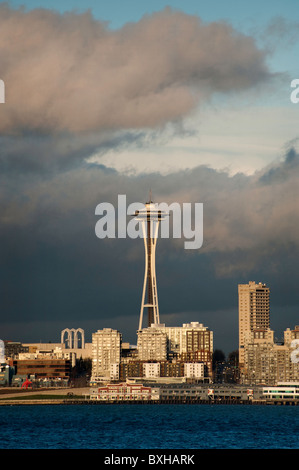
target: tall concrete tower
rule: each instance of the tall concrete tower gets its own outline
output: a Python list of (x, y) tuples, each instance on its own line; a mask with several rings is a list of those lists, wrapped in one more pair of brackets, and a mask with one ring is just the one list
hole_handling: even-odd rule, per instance
[(244, 362), (244, 351), (246, 336), (247, 333), (258, 329), (267, 330), (270, 326), (270, 290), (265, 284), (260, 282), (257, 284), (253, 281), (249, 281), (248, 284), (238, 284), (239, 308), (239, 363), (241, 368)]
[(144, 209), (135, 212), (135, 217), (142, 225), (142, 231), (144, 240), (145, 254), (145, 268), (143, 288), (139, 324), (139, 330), (143, 329), (142, 328), (144, 308), (147, 308), (148, 314), (148, 326), (151, 326), (152, 323), (156, 324), (160, 324), (156, 276), (155, 258), (158, 230), (160, 221), (164, 219), (167, 213), (158, 209), (157, 205), (151, 201), (151, 194), (150, 199), (145, 205)]

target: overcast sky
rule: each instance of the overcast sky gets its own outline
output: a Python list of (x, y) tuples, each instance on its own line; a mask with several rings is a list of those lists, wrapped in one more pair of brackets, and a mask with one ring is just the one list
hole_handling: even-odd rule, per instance
[(120, 329), (124, 340), (136, 344), (144, 269), (144, 247), (141, 239), (97, 239), (95, 207), (102, 202), (110, 202), (117, 208), (118, 195), (126, 195), (128, 204), (147, 201), (150, 189), (155, 202), (203, 203), (203, 246), (197, 250), (185, 250), (184, 239), (159, 239), (157, 249), (157, 273), (160, 320), (169, 327), (196, 320), (214, 331), (214, 347), (228, 353), (238, 347), (238, 283), (263, 282), (270, 286), (271, 327), (280, 340), (284, 330), (299, 324), (298, 256), (299, 252), (299, 105), (291, 102), (291, 81), (298, 76), (299, 23), (292, 1), (252, 2), (150, 1), (37, 1), (0, 3), (0, 78), (5, 82), (5, 103), (0, 104), (0, 339), (27, 342), (59, 342), (63, 328), (84, 328), (87, 342), (94, 331), (107, 327)]

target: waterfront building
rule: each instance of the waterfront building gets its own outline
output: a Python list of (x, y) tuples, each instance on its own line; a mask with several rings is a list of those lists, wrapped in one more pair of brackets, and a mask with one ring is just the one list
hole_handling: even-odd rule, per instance
[(26, 347), (26, 352), (19, 353), (18, 358), (21, 359), (41, 359), (47, 357), (53, 359), (66, 359), (71, 361), (72, 366), (75, 366), (77, 359), (90, 359), (92, 355), (92, 343), (85, 343), (84, 348), (80, 347), (76, 348), (72, 348), (66, 347), (65, 343), (24, 343), (23, 346)]
[(182, 361), (175, 360), (171, 360), (169, 361), (165, 361), (161, 362), (161, 371), (160, 376), (166, 380), (174, 378), (184, 381), (186, 380), (184, 374), (184, 362)]
[(119, 379), (119, 373), (120, 373), (119, 369), (120, 363), (111, 363), (110, 366), (110, 379), (114, 381)]
[(14, 360), (12, 364), (15, 372), (15, 375), (27, 378), (27, 377), (31, 377), (36, 379), (55, 378), (69, 378), (70, 374), (70, 370), (71, 366), (70, 361), (63, 359), (35, 359), (31, 360)]
[(149, 378), (155, 378), (160, 377), (160, 363), (158, 362), (154, 362), (156, 363), (144, 363), (143, 366), (143, 376), (148, 379)]
[(4, 341), (5, 349), (5, 358), (8, 359), (17, 359), (20, 353), (24, 353), (29, 351), (29, 350), (28, 346), (23, 344), (19, 342), (9, 341)]
[(256, 399), (259, 400), (262, 395), (262, 387), (257, 387), (255, 386), (249, 389), (247, 386), (238, 385), (212, 384), (190, 384), (186, 383), (180, 384), (159, 384), (159, 396), (161, 401), (176, 402), (213, 402), (222, 401), (235, 402), (239, 401), (246, 402)]
[[(165, 376), (173, 374), (176, 376), (183, 376), (182, 372), (175, 369), (180, 369), (182, 363), (204, 363), (207, 377), (212, 377), (213, 332), (202, 324), (197, 322), (185, 323), (180, 327), (166, 327), (165, 324), (152, 324), (151, 327), (145, 328), (138, 332), (138, 341), (137, 345), (138, 355), (138, 360), (143, 361), (159, 361), (164, 363), (162, 370), (164, 370), (166, 363), (168, 372), (165, 372)], [(169, 365), (173, 362), (173, 366)]]
[(9, 364), (5, 363), (0, 363), (0, 386), (9, 386), (11, 382), (11, 379), (13, 375), (13, 369)]
[(184, 323), (181, 327), (164, 327), (168, 340), (168, 355), (179, 356), (186, 353), (194, 353), (199, 351), (206, 352), (213, 352), (213, 332), (199, 322)]
[(256, 384), (275, 385), (279, 382), (288, 382), (299, 381), (299, 361), (294, 358), (294, 351), (296, 351), (292, 343), (292, 338), (298, 339), (297, 334), (299, 334), (299, 328), (296, 326), (294, 330), (287, 329), (284, 333), (284, 344), (274, 344), (274, 333), (271, 329), (264, 330), (260, 329), (246, 334), (244, 352), (244, 365), (241, 376), (241, 382), (245, 384)]
[(103, 380), (108, 380), (112, 376), (116, 379), (118, 374), (120, 361), (121, 361), (121, 350), (122, 336), (119, 331), (108, 328), (104, 328), (103, 330), (99, 330), (92, 334), (92, 381)]
[(146, 362), (135, 360), (120, 363), (120, 374), (119, 381), (132, 380), (147, 380), (155, 382), (169, 382), (173, 381), (183, 383), (187, 381), (190, 382), (200, 382), (204, 383), (212, 380), (207, 376), (205, 364), (196, 362), (187, 363), (179, 360), (171, 360)]
[(294, 329), (292, 330), (289, 328), (286, 329), (284, 333), (284, 343), (290, 345), (291, 345), (292, 342), (296, 340), (299, 340), (299, 325), (296, 325)]
[(160, 325), (151, 324), (151, 327), (140, 330), (137, 333), (138, 337), (137, 344), (138, 356), (138, 360), (143, 361), (162, 361), (167, 359), (167, 336), (165, 331), (159, 327)]
[(97, 392), (91, 395), (91, 399), (95, 399), (101, 401), (137, 401), (158, 400), (159, 396), (158, 389), (150, 387), (143, 386), (142, 384), (118, 383), (120, 384), (108, 384), (104, 386), (98, 388)]
[(239, 366), (241, 370), (244, 365), (244, 354), (245, 340), (247, 333), (257, 329), (267, 330), (270, 326), (270, 290), (265, 284), (260, 282), (257, 284), (253, 281), (251, 281), (247, 284), (238, 284), (238, 297), (239, 319)]
[(263, 397), (263, 388), (255, 386), (250, 388), (240, 385), (213, 385), (213, 388), (208, 384), (199, 384), (177, 383), (174, 382), (164, 383), (145, 381), (140, 383), (137, 381), (128, 381), (125, 383), (113, 384), (111, 383), (97, 388), (91, 389), (90, 399), (105, 402), (116, 402), (145, 401), (149, 400), (154, 402), (158, 401), (166, 403), (191, 403), (224, 402), (235, 403), (239, 402), (244, 403), (254, 400), (260, 401)]
[(142, 377), (144, 372), (144, 370), (143, 366), (144, 362), (136, 360), (125, 360), (125, 362), (122, 358), (120, 365), (120, 374), (119, 378), (122, 382), (123, 381), (129, 378), (136, 377)]
[(184, 376), (188, 379), (192, 378), (197, 379), (203, 379), (204, 377), (204, 364), (202, 363), (184, 363)]
[[(194, 353), (199, 351), (211, 353), (213, 352), (213, 332), (199, 322), (184, 323), (181, 327), (175, 327), (173, 326), (167, 327), (163, 324), (156, 325), (152, 323), (151, 327), (138, 331), (138, 336), (142, 336), (142, 334), (154, 337), (156, 334), (161, 333), (165, 334), (167, 339), (167, 357), (179, 357), (183, 354), (190, 353)], [(138, 343), (137, 348), (138, 350)]]
[(299, 381), (294, 383), (290, 382), (284, 383), (279, 381), (276, 386), (271, 387), (267, 386), (268, 387), (263, 387), (263, 398), (273, 400), (277, 399), (282, 400), (299, 400)]

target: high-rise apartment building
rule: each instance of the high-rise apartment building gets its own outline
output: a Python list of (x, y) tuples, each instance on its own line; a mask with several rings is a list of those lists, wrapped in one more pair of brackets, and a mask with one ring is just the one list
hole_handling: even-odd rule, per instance
[(106, 378), (117, 379), (117, 373), (121, 359), (121, 352), (122, 336), (119, 331), (108, 328), (104, 328), (103, 330), (99, 330), (92, 334), (92, 380), (99, 380)]
[[(166, 327), (165, 324), (152, 324), (151, 327), (138, 331), (138, 345), (137, 345), (139, 360), (143, 354), (142, 350), (145, 346), (148, 352), (155, 349), (157, 353), (157, 357), (144, 357), (144, 360), (151, 359), (159, 360), (158, 355), (162, 360), (168, 356), (180, 358), (179, 357), (183, 354), (199, 352), (208, 352), (212, 354), (213, 350), (213, 332), (202, 324), (197, 322), (185, 323), (180, 327)], [(161, 345), (163, 349), (163, 352), (161, 356)], [(163, 341), (158, 340), (158, 338), (163, 338)], [(144, 338), (145, 343), (140, 341)]]
[(213, 352), (213, 333), (201, 323), (197, 322), (192, 322), (188, 323), (184, 323), (181, 327), (166, 327), (162, 325), (168, 337), (168, 351), (170, 355), (179, 355), (201, 351)]
[(204, 363), (209, 377), (212, 373), (213, 337), (213, 332), (202, 324), (197, 322), (185, 323), (180, 327), (166, 327), (165, 324), (153, 324), (149, 327), (138, 331), (138, 340), (137, 344), (138, 354), (138, 360), (143, 361), (165, 361), (170, 360), (185, 362)]
[(138, 331), (138, 338), (137, 342), (138, 356), (139, 361), (148, 361), (153, 360), (158, 361), (162, 361), (167, 359), (167, 337), (166, 332), (162, 330), (156, 325), (152, 323), (151, 327), (142, 329)]
[(291, 345), (291, 343), (297, 340), (297, 344), (299, 340), (299, 325), (296, 325), (294, 329), (292, 331), (289, 327), (284, 333), (284, 343), (290, 345)]
[(241, 382), (244, 384), (257, 384), (275, 385), (280, 382), (295, 382), (299, 380), (299, 362), (297, 358), (297, 351), (295, 341), (299, 341), (299, 328), (297, 327), (293, 330), (287, 329), (284, 333), (284, 340), (283, 344), (275, 344), (274, 339), (274, 333), (271, 329), (263, 330), (255, 330), (246, 334), (246, 346), (244, 349), (244, 363), (243, 372), (241, 376)]
[(251, 281), (247, 284), (238, 284), (239, 310), (239, 365), (241, 369), (244, 365), (244, 350), (246, 338), (246, 334), (258, 329), (267, 330), (270, 326), (270, 290), (265, 284), (260, 282), (257, 284), (253, 281)]

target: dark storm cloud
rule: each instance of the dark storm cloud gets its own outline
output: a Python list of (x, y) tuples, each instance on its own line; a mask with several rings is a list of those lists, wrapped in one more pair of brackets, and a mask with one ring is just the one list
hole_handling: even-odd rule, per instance
[[(167, 9), (112, 32), (104, 23), (94, 20), (90, 14), (58, 14), (47, 10), (16, 11), (2, 5), (0, 9), (0, 52), (1, 76), (6, 86), (6, 103), (0, 107), (0, 262), (1, 338), (36, 342), (37, 324), (43, 340), (59, 340), (58, 327), (84, 327), (90, 333), (105, 326), (123, 329), (125, 333), (135, 333), (138, 321), (143, 273), (143, 244), (141, 240), (120, 239), (99, 240), (95, 234), (95, 207), (101, 202), (117, 203), (117, 194), (126, 194), (128, 202), (145, 202), (151, 187), (155, 201), (204, 203), (204, 245), (199, 251), (184, 251), (183, 240), (158, 240), (157, 264), (161, 319), (166, 322), (201, 321), (212, 329), (236, 325), (236, 288), (239, 281), (247, 282), (250, 276), (279, 286), (282, 275), (295, 273), (298, 250), (298, 195), (297, 152), (291, 149), (283, 163), (252, 176), (239, 175), (233, 176), (205, 167), (164, 175), (127, 176), (102, 166), (88, 164), (86, 159), (95, 152), (102, 153), (111, 148), (122, 148), (134, 141), (141, 145), (148, 139), (155, 138), (168, 122), (179, 125), (179, 121), (216, 93), (233, 93), (266, 83), (272, 78), (265, 64), (265, 53), (257, 49), (253, 39), (234, 31), (229, 25), (220, 23), (204, 24), (200, 19)], [(289, 305), (289, 313), (297, 299), (293, 278), (280, 293), (275, 305)]]
[(299, 164), (298, 155), (294, 147), (292, 147), (287, 150), (285, 159), (282, 164), (275, 165), (271, 165), (268, 171), (264, 171), (260, 178), (261, 183), (265, 184), (270, 184), (274, 182), (284, 182), (292, 173), (297, 174), (299, 169)]
[(283, 162), (275, 166), (275, 172), (283, 174), (283, 178), (274, 177), (269, 185), (270, 168), (252, 176), (238, 175), (231, 177), (226, 173), (202, 167), (165, 176), (159, 175), (128, 176), (93, 165), (53, 175), (47, 179), (32, 179), (31, 184), (20, 187), (1, 186), (2, 198), (6, 203), (1, 210), (1, 272), (2, 326), (12, 321), (27, 322), (43, 321), (59, 326), (64, 318), (66, 327), (75, 323), (82, 327), (97, 329), (106, 326), (124, 325), (124, 333), (136, 332), (139, 312), (144, 264), (143, 242), (139, 239), (98, 239), (95, 234), (95, 225), (99, 217), (95, 215), (95, 207), (101, 202), (111, 202), (117, 208), (117, 194), (127, 194), (127, 204), (137, 201), (144, 202), (151, 186), (156, 201), (175, 202), (202, 202), (204, 206), (204, 243), (200, 250), (184, 250), (183, 240), (160, 239), (157, 250), (157, 266), (161, 319), (168, 324), (181, 318), (180, 324), (184, 321), (200, 321), (215, 330), (227, 327), (227, 321), (234, 330), (237, 320), (237, 283), (253, 280), (269, 283), (274, 300), (273, 312), (274, 323), (282, 329), (295, 326), (294, 312), (299, 302), (296, 283), (299, 248), (298, 227), (299, 174), (293, 168), (298, 165), (299, 157), (295, 149), (290, 149)]

